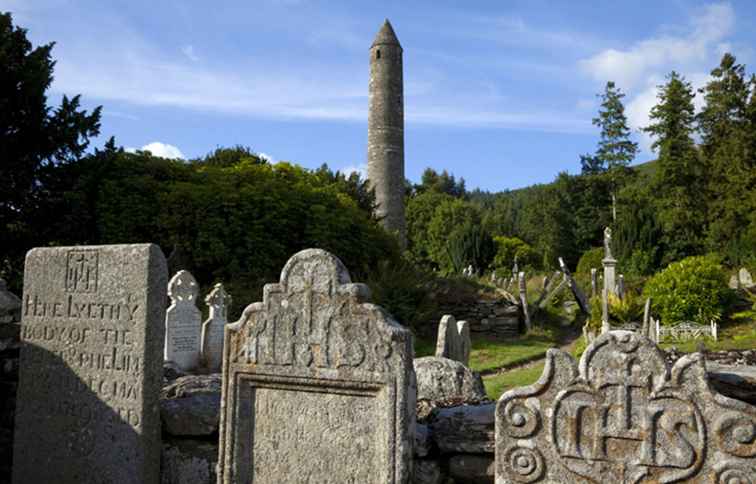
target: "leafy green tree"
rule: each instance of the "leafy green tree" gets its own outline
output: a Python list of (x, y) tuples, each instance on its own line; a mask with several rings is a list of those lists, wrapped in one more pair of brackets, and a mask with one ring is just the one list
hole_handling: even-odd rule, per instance
[[(479, 226), (481, 222), (480, 210), (474, 205), (469, 202), (459, 199), (449, 197), (441, 202), (435, 209), (427, 227), (428, 249), (429, 258), (436, 267), (445, 273), (450, 274), (455, 272), (455, 261), (450, 257), (449, 246), (449, 240), (453, 237), (463, 237), (462, 233), (455, 234), (455, 232), (469, 231), (469, 226)], [(474, 262), (470, 260), (468, 264)]]
[(407, 199), (406, 211), (407, 229), (407, 237), (408, 241), (407, 248), (411, 259), (414, 263), (435, 269), (439, 269), (431, 254), (433, 250), (429, 235), (429, 226), (437, 208), (443, 204), (453, 200), (452, 196), (434, 191), (428, 191)]
[(656, 213), (664, 235), (665, 261), (669, 262), (700, 253), (703, 246), (703, 236), (705, 227), (706, 171), (693, 139), (695, 116), (693, 100), (695, 95), (692, 86), (674, 70), (668, 77), (667, 83), (659, 87), (658, 104), (651, 109), (650, 116), (651, 124), (643, 129), (655, 138), (651, 148), (659, 152), (653, 181)]
[(434, 191), (440, 193), (444, 193), (457, 198), (462, 198), (466, 196), (465, 180), (461, 177), (458, 182), (454, 175), (447, 172), (447, 170), (443, 170), (440, 174), (431, 168), (426, 168), (422, 175), (420, 185), (416, 185), (416, 191), (420, 193), (428, 191)]
[(709, 227), (707, 239), (710, 248), (725, 253), (733, 264), (743, 255), (736, 249), (743, 246), (743, 239), (749, 231), (751, 214), (756, 210), (756, 131), (756, 80), (746, 78), (744, 65), (738, 64), (735, 57), (728, 53), (723, 56), (719, 66), (710, 72), (712, 79), (702, 90), (705, 104), (697, 119), (702, 140), (701, 149), (708, 163), (709, 215)]
[(492, 263), (492, 268), (502, 275), (510, 275), (516, 258), (519, 269), (530, 271), (540, 269), (541, 263), (541, 258), (535, 249), (525, 242), (516, 237), (497, 236), (493, 238), (496, 245), (496, 253)]
[[(29, 222), (35, 215), (46, 215), (41, 209), (47, 196), (49, 178), (55, 174), (49, 171), (50, 167), (79, 159), (89, 145), (89, 139), (99, 134), (100, 124), (100, 107), (88, 113), (80, 108), (80, 97), (64, 97), (56, 109), (48, 108), (46, 92), (51, 85), (54, 65), (51, 55), (53, 43), (36, 47), (27, 39), (26, 30), (14, 25), (11, 13), (0, 13), (0, 245), (4, 252), (0, 267), (0, 274), (9, 279), (12, 288), (18, 291), (23, 267), (23, 253), (40, 241)], [(48, 211), (47, 218), (56, 216)]]

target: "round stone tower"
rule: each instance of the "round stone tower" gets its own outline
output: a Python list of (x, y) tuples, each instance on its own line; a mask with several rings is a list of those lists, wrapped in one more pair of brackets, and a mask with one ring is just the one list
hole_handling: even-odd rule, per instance
[(383, 226), (398, 236), (402, 246), (406, 245), (406, 230), (404, 206), (404, 137), (402, 48), (390, 23), (386, 20), (375, 38), (370, 50), (369, 108), (368, 131), (368, 180), (375, 193), (377, 206), (376, 213), (382, 220)]

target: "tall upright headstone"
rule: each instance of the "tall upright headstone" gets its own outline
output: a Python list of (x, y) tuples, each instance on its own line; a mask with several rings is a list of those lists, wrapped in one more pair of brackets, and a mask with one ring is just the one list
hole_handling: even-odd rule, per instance
[(218, 283), (206, 297), (205, 301), (209, 309), (209, 317), (203, 324), (202, 328), (201, 349), (201, 355), (204, 365), (211, 370), (216, 371), (220, 371), (222, 362), (222, 354), (224, 333), (225, 327), (228, 321), (227, 316), (227, 310), (231, 303), (231, 297), (225, 290), (222, 283)]
[(467, 321), (456, 321), (453, 315), (444, 315), (441, 319), (437, 334), (437, 342), (435, 356), (451, 359), (460, 362), (465, 365), (469, 365), (469, 356), (471, 348), (471, 343), (469, 329), (469, 325)]
[(591, 296), (592, 298), (597, 296), (598, 294), (598, 280), (597, 269), (595, 268), (591, 268), (590, 272), (591, 278)]
[(184, 370), (192, 370), (198, 367), (200, 363), (202, 323), (200, 312), (196, 305), (199, 288), (196, 280), (192, 274), (185, 270), (181, 270), (172, 277), (168, 284), (168, 293), (171, 303), (166, 312), (165, 321), (165, 342), (164, 357), (165, 361), (171, 361)]
[(219, 460), (219, 483), (277, 484), (286, 482), (406, 484), (410, 477), (415, 406), (415, 381), (411, 332), (397, 323), (379, 307), (367, 302), (369, 290), (365, 285), (351, 283), (348, 272), (339, 259), (324, 250), (310, 249), (295, 254), (283, 268), (279, 283), (265, 285), (262, 301), (247, 306), (238, 322), (227, 325), (224, 349)]
[(403, 91), (403, 50), (389, 21), (386, 20), (376, 36), (370, 49), (369, 107), (368, 130), (368, 180), (375, 191), (376, 203), (376, 213), (384, 227), (399, 236), (402, 245), (406, 244), (406, 226), (404, 204), (405, 181), (404, 170), (404, 114)]
[(34, 248), (27, 254), (25, 266), (21, 334), (22, 342), (14, 449), (13, 484), (49, 483), (64, 484), (94, 483), (155, 484), (159, 482), (160, 450), (159, 395), (163, 380), (162, 350), (167, 273), (165, 257), (157, 246), (151, 244)]
[(648, 339), (630, 331), (612, 331), (599, 337), (586, 349), (578, 363), (567, 353), (553, 349), (548, 351), (543, 375), (536, 384), (511, 390), (503, 394), (497, 402), (495, 417), (496, 484), (533, 483), (611, 483), (622, 484), (645, 483), (753, 483), (756, 475), (756, 407), (718, 394), (709, 387), (703, 356), (697, 354), (685, 356), (669, 369), (664, 352)]
[(617, 261), (613, 256), (611, 252), (611, 247), (612, 233), (611, 228), (606, 227), (604, 231), (604, 243), (605, 255), (602, 261), (604, 276), (603, 281), (607, 294), (617, 295), (616, 270)]

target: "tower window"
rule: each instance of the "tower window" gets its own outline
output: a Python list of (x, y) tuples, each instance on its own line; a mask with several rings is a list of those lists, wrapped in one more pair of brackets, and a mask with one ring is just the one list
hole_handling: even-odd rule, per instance
[(381, 58), (381, 54), (380, 50), (376, 50), (376, 59), (380, 59)]

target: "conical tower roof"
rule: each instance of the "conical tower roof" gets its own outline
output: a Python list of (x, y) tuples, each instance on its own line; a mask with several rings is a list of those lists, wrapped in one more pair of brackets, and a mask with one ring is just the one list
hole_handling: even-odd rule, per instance
[(373, 46), (384, 44), (392, 45), (401, 46), (395, 33), (393, 28), (390, 23), (388, 19), (386, 19), (381, 28), (377, 34), (372, 45)]

